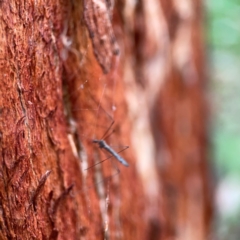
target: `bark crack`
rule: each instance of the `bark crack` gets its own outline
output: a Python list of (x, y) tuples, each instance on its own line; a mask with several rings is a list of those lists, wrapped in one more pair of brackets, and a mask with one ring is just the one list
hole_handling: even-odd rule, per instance
[(17, 85), (17, 89), (23, 114), (24, 114), (24, 120), (27, 131), (27, 139), (28, 147), (30, 154), (29, 159), (33, 173), (34, 173), (35, 180), (37, 180), (36, 178), (37, 176), (35, 171), (34, 168), (32, 160), (32, 156), (33, 152), (32, 146), (31, 131), (28, 118), (27, 110), (24, 98), (22, 92), (23, 88), (22, 87), (19, 79), (18, 78)]

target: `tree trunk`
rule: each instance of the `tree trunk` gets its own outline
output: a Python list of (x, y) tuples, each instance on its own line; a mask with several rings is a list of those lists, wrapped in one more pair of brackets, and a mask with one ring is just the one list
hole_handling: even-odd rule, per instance
[[(1, 1), (0, 8), (1, 55), (0, 90), (0, 145), (1, 149), (0, 180), (0, 239), (177, 239), (206, 239), (211, 218), (211, 201), (209, 192), (208, 169), (206, 154), (207, 147), (206, 122), (207, 115), (204, 92), (204, 78), (201, 1), (179, 3), (178, 1), (90, 1), (12, 1)], [(112, 155), (106, 150), (106, 144), (122, 149), (124, 144), (131, 147), (118, 154), (128, 162), (129, 167), (124, 166), (113, 157), (101, 162)], [(101, 150), (99, 142), (104, 138), (105, 144)]]

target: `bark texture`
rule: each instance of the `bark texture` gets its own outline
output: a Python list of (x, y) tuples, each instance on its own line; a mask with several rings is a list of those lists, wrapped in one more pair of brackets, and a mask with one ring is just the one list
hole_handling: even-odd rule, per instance
[[(211, 207), (210, 188), (208, 178), (206, 121), (207, 115), (204, 91), (205, 82), (204, 77), (201, 1), (154, 0), (144, 1), (86, 1), (11, 1), (0, 2), (0, 29), (1, 35), (0, 54), (0, 155), (0, 239), (185, 239), (206, 239), (211, 218)], [(120, 154), (130, 164), (129, 168), (122, 166), (114, 159), (95, 164), (109, 156), (91, 141), (101, 139), (111, 125), (106, 141), (109, 145), (118, 146), (128, 145), (131, 147)]]

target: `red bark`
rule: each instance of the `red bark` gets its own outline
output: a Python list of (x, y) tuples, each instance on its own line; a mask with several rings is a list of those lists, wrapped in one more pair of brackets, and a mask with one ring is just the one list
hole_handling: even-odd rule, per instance
[[(135, 2), (125, 1), (105, 1), (78, 1), (72, 2), (52, 1), (48, 2), (14, 1), (2, 1), (0, 24), (1, 37), (0, 108), (1, 157), (0, 170), (0, 215), (1, 239), (175, 239), (206, 239), (211, 216), (206, 151), (207, 146), (206, 123), (207, 114), (204, 97), (204, 87), (203, 42), (201, 34), (201, 15), (198, 14), (199, 2), (190, 3), (186, 2), (183, 9), (176, 1), (160, 1), (152, 0)], [(120, 154), (129, 163), (129, 167), (122, 166), (115, 159), (93, 166), (107, 156), (91, 140), (96, 139), (100, 140), (114, 120), (113, 132), (105, 141), (110, 145), (127, 145), (131, 147)], [(121, 49), (118, 56), (116, 49)]]

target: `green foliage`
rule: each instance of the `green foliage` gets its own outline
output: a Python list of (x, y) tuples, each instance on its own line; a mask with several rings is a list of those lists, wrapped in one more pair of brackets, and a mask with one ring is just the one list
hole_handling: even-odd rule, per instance
[(208, 12), (208, 43), (210, 47), (211, 68), (212, 68), (211, 76), (212, 80), (211, 85), (211, 91), (213, 98), (213, 108), (214, 112), (213, 121), (213, 136), (212, 134), (214, 149), (213, 149), (217, 167), (222, 174), (238, 176), (240, 182), (240, 98), (240, 44), (240, 0), (212, 0), (207, 2)]
[(238, 180), (240, 173), (240, 163), (239, 159), (240, 153), (240, 139), (239, 135), (235, 134), (231, 134), (231, 132), (225, 131), (225, 132), (221, 129), (217, 129), (214, 136), (214, 144), (215, 142), (214, 149), (216, 162), (217, 168), (218, 168), (220, 177), (226, 175), (231, 175), (231, 177), (233, 177)]
[[(210, 66), (210, 71), (211, 80), (210, 87), (213, 106), (212, 131), (213, 155), (219, 178), (219, 183), (225, 183), (226, 186), (225, 193), (228, 199), (232, 199), (227, 190), (232, 185), (225, 179), (234, 179), (237, 186), (240, 185), (240, 0), (211, 0), (206, 2), (207, 6), (207, 39), (209, 48)], [(230, 215), (226, 211), (224, 214), (224, 207), (219, 209), (220, 214), (216, 219), (215, 233), (218, 240), (230, 239), (234, 240), (240, 239), (239, 236), (240, 203), (235, 201), (235, 211)], [(231, 201), (227, 204), (231, 205)], [(234, 203), (234, 197), (232, 197), (233, 201)]]
[(209, 43), (215, 48), (221, 48), (222, 51), (229, 51), (233, 54), (239, 54), (240, 50), (239, 46), (240, 38), (240, 33), (239, 35), (240, 29), (239, 19), (240, 13), (240, 4), (239, 0), (233, 0), (229, 1), (225, 0), (212, 0), (207, 2), (209, 14)]

